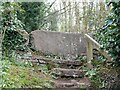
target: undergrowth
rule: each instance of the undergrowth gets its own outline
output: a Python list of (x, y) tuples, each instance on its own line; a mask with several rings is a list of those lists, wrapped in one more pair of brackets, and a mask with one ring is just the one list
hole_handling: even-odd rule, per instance
[(85, 76), (87, 76), (90, 80), (91, 84), (91, 88), (95, 90), (102, 89), (108, 89), (109, 90), (111, 86), (115, 80), (118, 74), (117, 73), (115, 69), (111, 67), (111, 64), (106, 62), (106, 60), (105, 62), (102, 57), (102, 61), (100, 55), (99, 57), (101, 59), (95, 60), (97, 59), (93, 59), (92, 62), (93, 68), (91, 69), (88, 68), (86, 63), (85, 62), (81, 68), (86, 72)]
[(22, 61), (15, 60), (14, 58), (5, 58), (5, 59), (0, 61), (0, 66), (3, 66), (0, 69), (1, 69), (0, 72), (0, 77), (2, 77), (0, 81), (0, 87), (5, 88), (49, 88), (53, 87), (51, 85), (51, 79), (52, 81), (51, 77), (43, 72), (41, 72), (45, 70), (41, 70), (44, 68), (40, 68), (42, 69), (39, 71), (35, 70), (35, 66), (34, 68), (33, 65), (31, 63), (27, 62), (26, 63)]

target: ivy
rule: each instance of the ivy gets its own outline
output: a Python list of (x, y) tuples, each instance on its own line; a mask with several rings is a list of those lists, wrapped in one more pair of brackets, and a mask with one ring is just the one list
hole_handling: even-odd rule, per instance
[(99, 35), (98, 38), (99, 42), (102, 44), (105, 49), (109, 51), (109, 53), (112, 58), (113, 64), (111, 65), (116, 66), (118, 66), (116, 67), (120, 66), (120, 1), (116, 2), (111, 2), (108, 4), (113, 6), (112, 7), (111, 12), (106, 21), (106, 25), (107, 27), (99, 33), (97, 34)]
[(1, 23), (1, 27), (0, 27), (2, 31), (3, 38), (2, 45), (2, 51), (3, 55), (8, 56), (10, 56), (11, 55), (13, 51), (19, 50), (23, 50), (21, 51), (25, 50), (25, 46), (24, 44), (26, 41), (24, 37), (23, 39), (23, 37), (19, 32), (19, 30), (23, 30), (23, 25), (24, 25), (19, 19), (18, 21), (17, 15), (17, 11), (21, 9), (18, 3), (14, 2), (4, 2), (3, 4), (2, 2), (1, 8), (2, 6), (2, 11), (1, 18), (2, 16)]

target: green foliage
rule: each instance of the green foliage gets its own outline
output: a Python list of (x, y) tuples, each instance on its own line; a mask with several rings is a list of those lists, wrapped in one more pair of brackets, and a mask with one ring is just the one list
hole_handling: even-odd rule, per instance
[(25, 48), (24, 44), (26, 41), (23, 37), (19, 32), (19, 30), (22, 30), (23, 28), (23, 23), (19, 20), (17, 18), (17, 13), (18, 9), (20, 11), (21, 9), (19, 5), (17, 4), (19, 3), (13, 2), (4, 2), (6, 3), (2, 3), (1, 8), (2, 6), (2, 10), (1, 19), (2, 17), (1, 22), (1, 27), (0, 27), (2, 31), (3, 38), (2, 45), (2, 50), (3, 54), (8, 56), (9, 55), (15, 50), (24, 50)]
[(104, 63), (106, 63), (100, 59), (98, 60), (94, 60), (93, 58), (92, 63), (93, 67), (94, 68), (90, 69), (86, 67), (82, 67), (86, 72), (86, 74), (85, 75), (89, 78), (91, 83), (91, 87), (95, 90), (97, 90), (101, 88), (105, 88), (109, 87), (107, 86), (109, 82), (107, 81), (108, 77), (112, 76), (106, 72), (109, 70), (110, 72), (109, 68), (108, 70), (107, 68)]
[(102, 47), (109, 51), (110, 56), (111, 55), (113, 62), (113, 66), (120, 66), (120, 7), (119, 9), (120, 5), (120, 1), (117, 2), (110, 2), (109, 5), (112, 4), (112, 7), (111, 12), (109, 16), (106, 21), (106, 27), (108, 28), (106, 28), (99, 33), (98, 32), (99, 37), (98, 35), (99, 39), (98, 37), (99, 42), (104, 46)]
[(18, 12), (18, 18), (25, 24), (24, 28), (27, 32), (31, 33), (30, 32), (38, 29), (42, 27), (43, 25), (44, 27), (43, 23), (44, 25), (44, 17), (46, 12), (45, 9), (46, 11), (46, 6), (44, 2), (24, 2), (20, 3), (21, 6), (24, 11), (24, 13)]
[(85, 77), (86, 76), (90, 79), (91, 85), (91, 87), (94, 87), (95, 89), (96, 90), (102, 87), (102, 82), (101, 78), (99, 74), (99, 68), (94, 67), (94, 68), (90, 70), (90, 69), (86, 67), (81, 67), (85, 70), (83, 71), (86, 71)]
[(27, 63), (20, 61), (15, 60), (15, 58), (13, 57), (11, 58), (5, 58), (5, 60), (0, 61), (0, 66), (2, 66), (0, 73), (0, 77), (2, 77), (2, 79), (0, 79), (0, 87), (5, 88), (50, 88), (52, 87), (50, 83), (51, 79), (50, 77), (44, 74), (42, 74), (44, 73), (36, 70), (35, 72), (35, 68), (31, 66), (33, 65), (31, 63)]

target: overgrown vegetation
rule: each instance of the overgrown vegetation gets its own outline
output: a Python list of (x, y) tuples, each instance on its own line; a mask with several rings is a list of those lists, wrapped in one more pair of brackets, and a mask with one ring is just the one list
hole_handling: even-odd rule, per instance
[(116, 2), (110, 2), (109, 5), (112, 5), (112, 8), (109, 16), (106, 21), (106, 28), (103, 29), (99, 34), (100, 34), (99, 37), (99, 41), (103, 46), (102, 48), (106, 49), (106, 51), (107, 49), (109, 53), (112, 58), (112, 62), (111, 66), (114, 68), (118, 75), (117, 75), (115, 80), (114, 78), (114, 81), (111, 87), (117, 89), (115, 88), (120, 88), (119, 85), (120, 87), (120, 32), (119, 34), (120, 30), (120, 7), (119, 9), (120, 5), (120, 1)]
[(32, 63), (28, 62), (18, 61), (20, 60), (15, 60), (15, 58), (5, 58), (5, 60), (0, 61), (2, 72), (0, 73), (0, 77), (2, 77), (1, 83), (1, 87), (4, 88), (52, 88), (51, 81), (52, 80), (49, 74), (48, 76), (47, 73), (45, 74), (46, 71), (44, 66), (40, 66), (42, 67), (39, 66), (39, 71), (36, 69), (37, 68), (33, 66)]
[(2, 42), (2, 52), (3, 56), (7, 56), (7, 57), (11, 55), (12, 53), (13, 52), (17, 50), (21, 50), (24, 51), (25, 49), (25, 44), (26, 40), (20, 33), (21, 30), (22, 32), (23, 28), (23, 23), (19, 20), (17, 18), (17, 10), (21, 9), (19, 5), (17, 3), (13, 3), (7, 2), (6, 3), (2, 3), (1, 8), (2, 6), (1, 10), (2, 8), (1, 13), (2, 11), (1, 18), (2, 18), (1, 21), (1, 26), (0, 26), (2, 34), (2, 39), (3, 37)]
[(112, 7), (111, 12), (109, 16), (106, 21), (106, 28), (104, 29), (99, 33), (97, 34), (101, 34), (99, 36), (99, 41), (103, 46), (104, 49), (108, 50), (110, 55), (112, 58), (113, 66), (120, 66), (120, 60), (119, 62), (120, 58), (120, 54), (119, 56), (120, 50), (120, 32), (119, 34), (120, 30), (120, 23), (119, 25), (120, 19), (120, 13), (119, 15), (120, 11), (119, 9), (120, 5), (120, 2), (110, 2), (111, 5), (112, 3)]
[[(39, 68), (42, 70), (36, 70), (36, 68), (33, 64), (20, 61), (17, 57), (17, 51), (23, 51), (21, 52), (27, 51), (27, 47), (28, 48), (25, 43), (26, 43), (27, 39), (26, 37), (27, 33), (24, 29), (25, 25), (27, 28), (26, 22), (24, 25), (24, 22), (19, 20), (18, 16), (18, 12), (22, 14), (24, 10), (22, 9), (20, 4), (17, 2), (1, 2), (1, 11), (0, 9), (1, 14), (0, 15), (1, 19), (0, 23), (1, 23), (0, 27), (1, 31), (1, 37), (2, 39), (0, 44), (2, 44), (2, 57), (0, 63), (0, 87), (5, 88), (48, 88), (52, 87), (50, 83), (51, 79), (50, 74), (48, 77), (47, 74), (49, 73), (45, 73), (43, 72), (47, 72), (48, 68), (47, 70), (48, 67), (43, 66), (39, 66)], [(46, 67), (46, 71), (44, 70)]]
[[(105, 59), (103, 63), (97, 63), (96, 67), (98, 68), (93, 70), (97, 73), (94, 73), (94, 74), (92, 79), (95, 85), (95, 83), (99, 86), (97, 87), (101, 86), (99, 85), (100, 84), (104, 86), (104, 88), (112, 89), (116, 89), (115, 90), (120, 88), (119, 86), (120, 80), (120, 76), (119, 78), (120, 72), (120, 44), (120, 23), (119, 25), (120, 19), (120, 13), (119, 15), (120, 11), (119, 9), (120, 5), (120, 1), (116, 2), (109, 2), (108, 5), (112, 7), (108, 17), (106, 20), (106, 24), (103, 29), (98, 31), (97, 33), (98, 37), (98, 40), (101, 45), (104, 45), (100, 48), (107, 50), (109, 54), (112, 58), (112, 61), (108, 63), (106, 63)], [(104, 58), (101, 58), (100, 61), (96, 61), (98, 62), (102, 62)], [(93, 65), (95, 65), (95, 62), (93, 62)], [(100, 83), (98, 84), (97, 83), (98, 81)], [(94, 78), (99, 77), (96, 79)], [(91, 76), (90, 73), (89, 75)]]

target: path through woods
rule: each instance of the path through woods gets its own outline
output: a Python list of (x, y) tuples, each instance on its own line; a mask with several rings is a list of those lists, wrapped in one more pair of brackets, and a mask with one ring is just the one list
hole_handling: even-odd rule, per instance
[(62, 60), (56, 59), (58, 60), (52, 60), (48, 58), (34, 57), (34, 59), (32, 60), (27, 60), (34, 63), (44, 64), (48, 64), (46, 65), (50, 64), (54, 64), (53, 65), (57, 64), (58, 66), (57, 68), (55, 67), (50, 70), (52, 74), (56, 76), (56, 77), (57, 78), (52, 81), (53, 87), (58, 88), (89, 88), (90, 84), (90, 83), (89, 79), (85, 76), (85, 74), (84, 70), (80, 69), (80, 68), (83, 64), (83, 62), (79, 60)]

